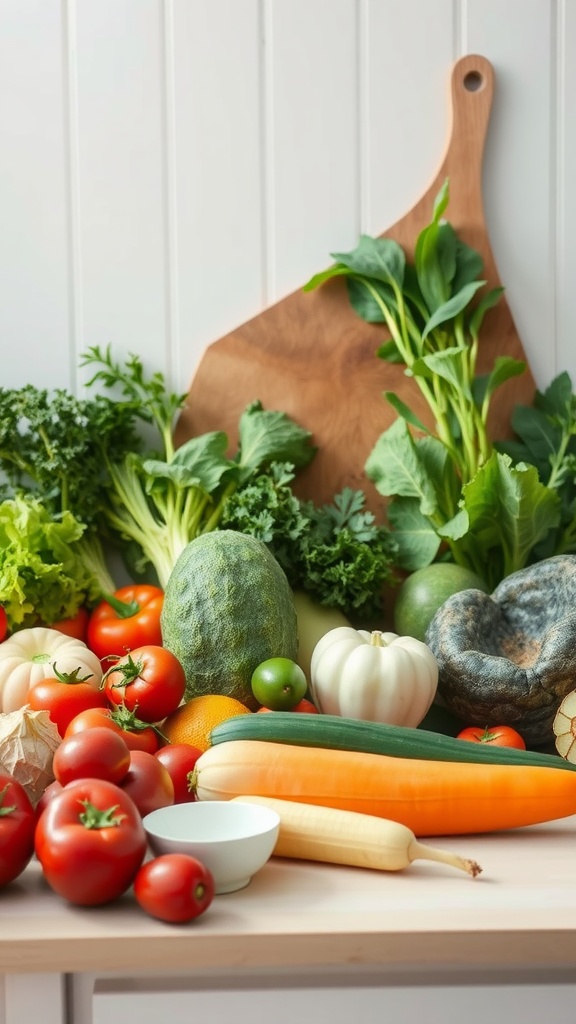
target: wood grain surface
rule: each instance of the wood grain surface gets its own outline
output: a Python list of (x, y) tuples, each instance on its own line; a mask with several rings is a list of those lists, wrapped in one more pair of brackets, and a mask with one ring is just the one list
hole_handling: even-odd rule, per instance
[[(392, 424), (397, 415), (381, 393), (393, 390), (429, 426), (432, 419), (415, 383), (404, 374), (403, 366), (386, 364), (375, 355), (386, 334), (382, 326), (366, 324), (352, 311), (344, 282), (339, 278), (310, 293), (299, 289), (208, 347), (191, 381), (188, 404), (176, 425), (176, 444), (208, 430), (225, 429), (235, 450), (239, 417), (248, 403), (258, 398), (266, 408), (283, 410), (312, 433), (318, 452), (312, 464), (299, 475), (295, 491), (322, 504), (347, 485), (365, 490), (369, 507), (383, 518), (386, 505), (364, 473), (365, 460), (380, 434)], [(418, 234), (430, 222), (435, 198), (446, 177), (450, 183), (450, 202), (445, 216), (461, 239), (480, 253), (484, 262), (484, 275), (490, 288), (501, 284), (487, 231), (482, 198), (482, 162), (494, 93), (494, 71), (489, 61), (478, 55), (467, 55), (455, 63), (450, 76), (448, 142), (435, 177), (415, 205), (382, 235), (400, 242), (410, 261)], [(487, 372), (498, 355), (527, 358), (505, 297), (485, 317), (481, 333), (478, 372)], [(535, 384), (529, 367), (523, 375), (502, 386), (494, 400), (489, 427), (492, 438), (508, 436), (511, 410), (517, 402), (531, 402)]]

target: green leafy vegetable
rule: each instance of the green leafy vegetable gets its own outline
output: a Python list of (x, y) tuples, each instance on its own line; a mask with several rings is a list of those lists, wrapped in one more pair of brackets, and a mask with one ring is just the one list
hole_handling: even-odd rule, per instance
[(380, 493), (388, 498), (388, 518), (398, 547), (397, 564), (410, 572), (440, 558), (448, 558), (479, 573), (489, 583), (497, 584), (502, 574), (521, 568), (559, 515), (555, 498), (526, 465), (515, 465), (496, 451), (487, 431), (491, 401), (499, 387), (525, 370), (525, 362), (506, 356), (498, 357), (488, 375), (477, 374), (480, 330), (487, 311), (499, 301), (503, 288), (486, 290), (481, 255), (462, 242), (444, 216), (449, 200), (449, 184), (446, 180), (435, 200), (431, 221), (416, 238), (413, 264), (409, 264), (402, 248), (394, 239), (362, 236), (355, 251), (333, 254), (337, 264), (315, 277), (305, 286), (308, 291), (335, 276), (345, 275), (351, 305), (365, 321), (385, 324), (391, 337), (378, 349), (378, 356), (388, 362), (403, 364), (428, 403), (434, 425), (432, 429), (392, 392), (384, 395), (399, 417), (377, 440), (364, 469)]
[(18, 492), (38, 498), (53, 518), (69, 511), (84, 527), (75, 546), (76, 556), (82, 560), (86, 570), (95, 576), (100, 594), (116, 589), (107, 567), (102, 545), (102, 512), (105, 501), (105, 461), (113, 463), (140, 444), (135, 427), (132, 407), (98, 396), (92, 400), (78, 399), (61, 388), (51, 392), (28, 385), (20, 389), (0, 389), (0, 467), (6, 479), (0, 493), (5, 497), (14, 497)]
[(512, 426), (516, 435), (516, 440), (497, 443), (498, 450), (507, 453), (515, 463), (526, 462), (536, 467), (540, 479), (558, 498), (560, 514), (548, 532), (532, 553), (532, 560), (544, 558), (557, 554), (576, 552), (576, 397), (573, 392), (571, 378), (566, 371), (556, 377), (545, 391), (537, 391), (532, 406), (517, 405), (512, 415)]
[(310, 433), (281, 412), (264, 410), (259, 400), (250, 404), (240, 418), (238, 450), (233, 457), (228, 456), (229, 439), (224, 432), (213, 432), (190, 439), (175, 451), (172, 436), (174, 416), (183, 405), (186, 396), (167, 392), (162, 374), (146, 379), (140, 359), (132, 354), (123, 366), (113, 360), (109, 348), (105, 352), (94, 346), (85, 354), (82, 364), (98, 367), (87, 386), (98, 384), (120, 391), (134, 415), (157, 429), (162, 450), (148, 453), (131, 452), (120, 461), (105, 459), (109, 483), (107, 488), (108, 504), (103, 511), (109, 527), (124, 543), (131, 542), (140, 553), (135, 566), (141, 571), (151, 564), (161, 586), (165, 586), (178, 555), (192, 539), (219, 526), (227, 500), (236, 490), (274, 461), (288, 460), (297, 468), (307, 465), (315, 454)]
[(77, 543), (86, 528), (67, 510), (55, 520), (39, 499), (17, 495), (14, 499), (7, 499), (0, 503), (0, 603), (5, 609), (10, 630), (31, 627), (41, 622), (47, 625), (75, 615), (81, 605), (90, 601), (94, 596), (94, 578), (77, 556)]
[(396, 545), (389, 529), (376, 524), (374, 515), (365, 509), (365, 495), (346, 487), (332, 502), (317, 509), (312, 502), (299, 500), (292, 491), (293, 467), (290, 463), (272, 463), (267, 472), (258, 475), (228, 499), (222, 519), (222, 526), (251, 534), (266, 543), (286, 573), (293, 588), (303, 589), (320, 604), (341, 609), (347, 614), (363, 618), (382, 612), (385, 586), (394, 582), (394, 561)]
[[(348, 253), (333, 253), (337, 265), (311, 279), (304, 288), (309, 291), (334, 276), (346, 275), (352, 304), (359, 315), (368, 322), (384, 322), (392, 338), (378, 350), (378, 355), (387, 361), (403, 363), (424, 396), (433, 415), (436, 435), (446, 448), (461, 484), (467, 483), (493, 451), (487, 427), (490, 403), (496, 389), (509, 379), (523, 372), (526, 364), (509, 357), (500, 357), (488, 379), (477, 378), (476, 369), (480, 331), (485, 313), (500, 299), (502, 288), (493, 289), (478, 297), (487, 282), (478, 276), (482, 273), (482, 257), (458, 238), (451, 225), (441, 218), (449, 202), (449, 188), (447, 180), (436, 198), (431, 223), (419, 234), (415, 248), (414, 266), (408, 265), (402, 247), (393, 239), (362, 235), (356, 249)], [(424, 433), (432, 433), (395, 395), (386, 394), (387, 398), (399, 414)]]

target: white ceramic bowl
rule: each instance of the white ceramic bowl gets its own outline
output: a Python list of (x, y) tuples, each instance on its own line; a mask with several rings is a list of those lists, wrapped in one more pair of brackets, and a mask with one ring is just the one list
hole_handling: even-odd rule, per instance
[(261, 869), (271, 856), (279, 833), (280, 817), (274, 810), (263, 806), (246, 802), (216, 801), (195, 801), (162, 807), (147, 814), (143, 820), (150, 848), (155, 855), (176, 852), (190, 854), (209, 868), (214, 877), (216, 894), (232, 892), (245, 887), (256, 872)]

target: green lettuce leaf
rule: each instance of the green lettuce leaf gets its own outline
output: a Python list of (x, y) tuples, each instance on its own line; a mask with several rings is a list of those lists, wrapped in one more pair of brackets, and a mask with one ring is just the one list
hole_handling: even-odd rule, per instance
[(40, 622), (49, 625), (61, 619), (73, 616), (85, 601), (93, 583), (92, 577), (86, 570), (75, 549), (75, 545), (86, 528), (68, 511), (55, 519), (39, 500), (17, 495), (0, 503), (0, 603), (5, 609), (10, 630), (34, 626)]

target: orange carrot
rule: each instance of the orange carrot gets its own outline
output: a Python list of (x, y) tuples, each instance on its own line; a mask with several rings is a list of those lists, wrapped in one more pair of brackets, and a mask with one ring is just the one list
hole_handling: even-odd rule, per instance
[(196, 796), (202, 800), (225, 800), (248, 793), (355, 811), (397, 821), (413, 831), (416, 836), (454, 835), (498, 831), (544, 822), (576, 814), (576, 779), (575, 774), (545, 767), (428, 761), (353, 751), (306, 747), (254, 740), (232, 740), (210, 748), (200, 756), (195, 767)]

